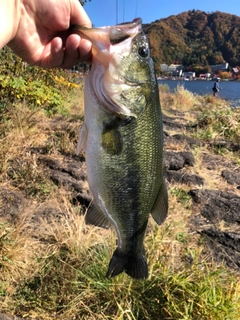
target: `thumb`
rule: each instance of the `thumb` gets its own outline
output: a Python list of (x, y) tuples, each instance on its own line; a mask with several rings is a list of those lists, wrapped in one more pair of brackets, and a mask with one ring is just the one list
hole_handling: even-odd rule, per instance
[(71, 10), (70, 15), (70, 19), (71, 25), (77, 24), (88, 28), (92, 27), (92, 24), (90, 19), (87, 14), (78, 0), (70, 0), (70, 6)]

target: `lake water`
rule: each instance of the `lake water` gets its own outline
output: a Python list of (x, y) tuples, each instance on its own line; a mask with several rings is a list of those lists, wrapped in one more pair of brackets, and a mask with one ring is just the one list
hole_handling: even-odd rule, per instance
[[(159, 85), (160, 84), (165, 84), (169, 86), (171, 92), (172, 92), (176, 89), (177, 85), (183, 85), (185, 89), (189, 90), (191, 92), (201, 95), (212, 94), (212, 88), (214, 84), (215, 81), (197, 80), (188, 81), (182, 80), (158, 80)], [(220, 81), (220, 85), (221, 89), (218, 95), (222, 98), (228, 100), (231, 104), (232, 106), (236, 107), (240, 107), (240, 82), (234, 81)]]

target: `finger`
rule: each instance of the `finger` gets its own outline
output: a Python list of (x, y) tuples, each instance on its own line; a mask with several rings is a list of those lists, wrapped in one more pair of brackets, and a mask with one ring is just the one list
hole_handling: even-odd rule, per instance
[(85, 39), (81, 39), (80, 35), (72, 34), (67, 39), (64, 54), (64, 59), (62, 67), (65, 68), (69, 68), (79, 63), (79, 62), (90, 61), (91, 57), (91, 43)]
[(61, 67), (64, 61), (64, 52), (62, 40), (61, 38), (56, 37), (46, 46), (41, 57), (41, 59), (39, 65), (44, 68), (54, 68)]
[(79, 51), (80, 58), (80, 62), (90, 62), (92, 58), (92, 50), (91, 52), (92, 47), (92, 43), (86, 39), (81, 38), (80, 45), (78, 49)]
[(78, 24), (82, 26), (88, 27), (92, 27), (92, 23), (91, 23), (90, 19), (87, 14), (78, 0), (75, 0), (71, 1), (71, 25)]
[(71, 67), (79, 62), (79, 53), (78, 49), (80, 42), (80, 36), (76, 35), (69, 35), (69, 36), (66, 41), (64, 54), (64, 58), (62, 66), (64, 68), (71, 68)]

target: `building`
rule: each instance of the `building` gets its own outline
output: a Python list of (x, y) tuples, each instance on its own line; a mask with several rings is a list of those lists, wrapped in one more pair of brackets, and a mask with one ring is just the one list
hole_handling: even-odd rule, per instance
[(212, 73), (214, 73), (219, 70), (222, 71), (228, 71), (229, 65), (228, 63), (223, 63), (225, 64), (210, 65), (210, 67), (212, 71)]
[(165, 72), (172, 76), (180, 77), (182, 76), (183, 68), (185, 68), (181, 65), (173, 64), (169, 65), (165, 64), (160, 64), (160, 65), (162, 72)]
[(212, 78), (211, 77), (211, 73), (203, 73), (205, 74), (200, 74), (199, 77), (200, 79), (204, 79), (204, 80)]
[(192, 72), (188, 71), (190, 72), (183, 72), (182, 76), (185, 78), (190, 79), (192, 79), (196, 77), (196, 73), (191, 71)]

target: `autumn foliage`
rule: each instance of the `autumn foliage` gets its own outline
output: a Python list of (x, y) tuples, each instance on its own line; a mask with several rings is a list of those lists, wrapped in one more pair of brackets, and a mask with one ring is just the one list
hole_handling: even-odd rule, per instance
[(198, 10), (191, 10), (177, 15), (173, 15), (167, 18), (158, 20), (152, 23), (144, 25), (144, 29), (149, 39), (151, 49), (151, 53), (156, 64), (164, 63), (168, 64), (175, 63), (183, 64), (184, 66), (199, 65), (206, 69), (210, 66), (227, 62), (233, 67), (240, 64), (240, 33), (239, 29), (240, 21), (240, 17), (218, 11), (211, 13)]
[(79, 80), (75, 74), (59, 69), (48, 70), (37, 67), (32, 67), (27, 64), (21, 59), (16, 56), (8, 47), (4, 47), (0, 52), (0, 88), (1, 92), (0, 101), (0, 116), (10, 105), (13, 106), (23, 102), (27, 103), (30, 108), (42, 108), (49, 114), (53, 114), (57, 112), (64, 112), (65, 104), (65, 99), (71, 90), (72, 89), (78, 87), (77, 83)]

